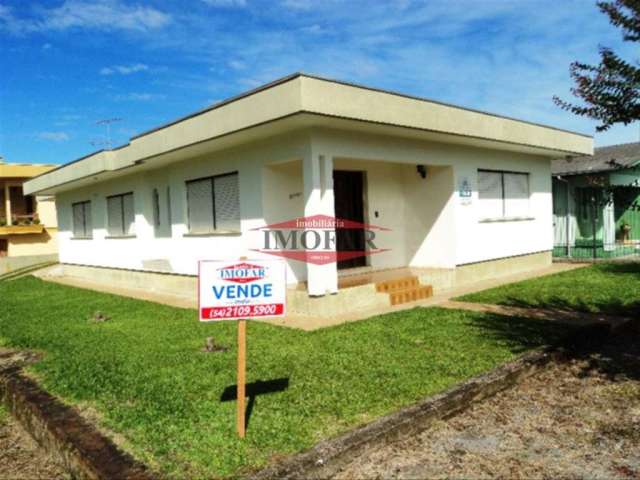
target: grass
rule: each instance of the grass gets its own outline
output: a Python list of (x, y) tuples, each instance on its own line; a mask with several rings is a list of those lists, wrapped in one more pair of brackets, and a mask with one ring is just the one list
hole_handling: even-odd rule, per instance
[[(557, 340), (566, 330), (550, 323), (512, 319), (492, 315), (440, 309), (415, 309), (310, 332), (251, 322), (248, 326), (248, 382), (283, 379), (289, 383), (285, 390), (257, 395), (252, 403), (247, 438), (242, 442), (235, 437), (235, 401), (221, 401), (224, 391), (235, 385), (235, 322), (204, 324), (197, 322), (196, 312), (49, 283), (31, 277), (0, 283), (0, 340), (8, 346), (44, 351), (44, 359), (30, 368), (43, 386), (69, 403), (83, 407), (136, 456), (164, 474), (181, 477), (229, 476), (261, 466), (275, 457), (302, 450), (319, 441), (394, 410), (510, 360), (523, 351)], [(214, 336), (216, 343), (230, 347), (226, 353), (205, 353), (200, 351), (206, 336)], [(98, 310), (112, 318), (99, 324), (87, 320)]]
[(560, 273), (523, 281), (459, 297), (457, 300), (473, 302), (525, 307), (554, 308), (630, 316), (640, 314), (640, 263), (603, 263)]

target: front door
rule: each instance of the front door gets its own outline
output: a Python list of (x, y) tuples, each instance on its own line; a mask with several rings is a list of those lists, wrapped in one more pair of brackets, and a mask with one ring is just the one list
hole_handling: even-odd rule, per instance
[[(364, 173), (359, 171), (343, 171), (337, 170), (333, 172), (335, 205), (335, 215), (337, 219), (341, 219), (364, 223)], [(364, 229), (346, 229), (336, 228), (336, 248), (337, 252), (350, 251), (365, 252), (365, 236)], [(366, 266), (366, 259), (363, 255), (356, 258), (338, 261), (337, 268), (342, 269)]]

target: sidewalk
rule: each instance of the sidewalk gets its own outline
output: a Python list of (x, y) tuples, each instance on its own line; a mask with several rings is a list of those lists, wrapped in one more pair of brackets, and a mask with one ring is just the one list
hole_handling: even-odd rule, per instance
[[(436, 306), (448, 308), (456, 308), (450, 305), (451, 299), (467, 294), (533, 278), (544, 276), (585, 267), (585, 264), (567, 263), (555, 263), (548, 267), (531, 271), (474, 283), (444, 291), (427, 299), (388, 307), (383, 309), (367, 310), (362, 311), (357, 314), (352, 314), (337, 316), (329, 319), (304, 316), (270, 320), (269, 322), (274, 324), (307, 330), (312, 330), (363, 319), (378, 315), (406, 310), (418, 307), (427, 307)], [(477, 304), (465, 303), (458, 303), (457, 308), (472, 310), (478, 309)], [(514, 315), (511, 313), (503, 313), (507, 315)], [(527, 309), (522, 309), (522, 313)]]

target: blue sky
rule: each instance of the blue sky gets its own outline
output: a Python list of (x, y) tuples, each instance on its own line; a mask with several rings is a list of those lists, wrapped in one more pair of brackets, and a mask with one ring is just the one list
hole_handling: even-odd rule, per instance
[[(411, 94), (593, 134), (595, 123), (559, 110), (550, 99), (555, 93), (569, 98), (569, 63), (575, 59), (597, 63), (597, 45), (611, 46), (631, 58), (638, 57), (633, 45), (623, 43), (619, 31), (612, 27), (591, 0), (433, 0), (427, 1), (267, 0), (68, 0), (48, 1), (0, 0), (0, 155), (10, 162), (64, 163), (100, 148), (105, 140), (105, 128), (95, 123), (103, 118), (123, 118), (112, 126), (112, 144), (124, 144), (131, 135), (298, 70)], [(638, 140), (640, 131), (638, 124), (595, 135), (597, 146)]]

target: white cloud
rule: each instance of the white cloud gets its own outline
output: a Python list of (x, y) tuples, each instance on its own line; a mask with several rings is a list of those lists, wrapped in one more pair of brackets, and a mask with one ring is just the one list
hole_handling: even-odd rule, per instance
[(45, 131), (37, 134), (36, 133), (36, 137), (41, 140), (56, 142), (63, 142), (68, 141), (70, 137), (67, 133), (60, 131)]
[(69, 114), (61, 114), (53, 124), (58, 127), (63, 127), (74, 124), (77, 124), (83, 117), (82, 115), (69, 113)]
[(148, 65), (140, 63), (128, 65), (116, 65), (108, 67), (104, 67), (99, 71), (100, 75), (109, 75), (116, 74), (127, 75), (138, 72), (150, 70), (149, 69)]
[(286, 8), (297, 10), (309, 10), (314, 4), (314, 0), (282, 0), (281, 5)]
[(118, 101), (146, 101), (161, 100), (166, 98), (166, 95), (160, 94), (156, 94), (145, 92), (131, 92), (133, 93), (115, 95), (113, 98)]
[(0, 5), (0, 30), (4, 30), (17, 35), (35, 32), (54, 31), (60, 31), (72, 29), (90, 29), (106, 31), (134, 31), (145, 32), (163, 27), (172, 21), (171, 16), (152, 7), (136, 5), (129, 5), (119, 0), (98, 0), (94, 1), (80, 0), (66, 0), (61, 6), (53, 8), (35, 8), (33, 18), (17, 17), (9, 7)]
[(213, 7), (242, 7), (246, 6), (246, 0), (201, 0), (206, 4)]
[(229, 67), (235, 70), (243, 70), (247, 68), (247, 64), (243, 62), (238, 60), (230, 60), (228, 63)]
[(325, 28), (318, 24), (313, 24), (313, 25), (302, 27), (300, 30), (304, 33), (316, 35), (320, 35), (329, 33), (329, 29)]

